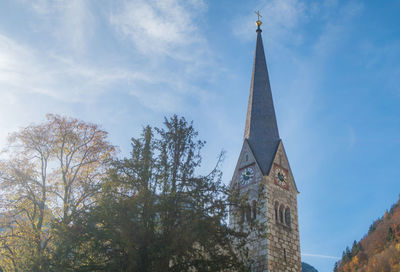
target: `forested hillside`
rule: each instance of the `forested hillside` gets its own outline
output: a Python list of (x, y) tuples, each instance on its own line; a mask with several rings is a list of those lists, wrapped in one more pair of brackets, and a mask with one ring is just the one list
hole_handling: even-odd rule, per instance
[(367, 235), (362, 238), (359, 242), (355, 241), (350, 249), (348, 246), (343, 253), (342, 259), (335, 264), (334, 272), (341, 272), (353, 271), (366, 272), (373, 272), (378, 271), (387, 272), (400, 271), (400, 198), (399, 201), (393, 205), (389, 211), (386, 211), (383, 217), (376, 220), (370, 227)]

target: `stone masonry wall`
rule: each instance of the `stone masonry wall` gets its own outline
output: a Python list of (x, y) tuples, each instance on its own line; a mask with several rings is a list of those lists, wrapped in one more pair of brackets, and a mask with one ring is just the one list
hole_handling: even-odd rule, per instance
[[(278, 149), (274, 162), (280, 166), (288, 170), (289, 174), (287, 178), (288, 180), (289, 186), (288, 190), (274, 183), (275, 178), (273, 168), (269, 176), (265, 176), (266, 190), (267, 209), (268, 231), (269, 235), (268, 240), (268, 272), (301, 272), (301, 261), (299, 235), (297, 203), (297, 191), (286, 155), (281, 143)], [(276, 202), (290, 208), (291, 220), (290, 228), (286, 224), (284, 219), (284, 223), (280, 223), (279, 212), (278, 208), (278, 220), (276, 220), (275, 209), (275, 204)]]
[[(252, 270), (254, 272), (301, 272), (301, 263), (298, 220), (297, 201), (297, 195), (298, 193), (282, 143), (279, 146), (269, 176), (263, 176), (259, 168), (251, 151), (245, 142), (232, 180), (234, 183), (238, 183), (241, 168), (255, 164), (255, 172), (254, 183), (241, 188), (241, 193), (247, 194), (249, 206), (256, 199), (258, 213), (257, 220), (267, 224), (268, 235), (268, 239), (257, 239), (257, 233), (252, 233), (249, 238), (248, 245), (250, 250), (250, 254), (256, 262)], [(290, 228), (285, 222), (281, 224), (278, 217), (278, 223), (275, 217), (275, 204), (276, 202), (290, 208)], [(241, 223), (239, 210), (231, 211), (229, 220), (232, 227), (239, 229), (248, 227), (247, 222)], [(287, 171), (287, 186), (283, 187), (275, 182), (276, 173), (274, 167), (280, 167)], [(264, 196), (259, 200), (259, 187), (261, 183), (265, 185)]]

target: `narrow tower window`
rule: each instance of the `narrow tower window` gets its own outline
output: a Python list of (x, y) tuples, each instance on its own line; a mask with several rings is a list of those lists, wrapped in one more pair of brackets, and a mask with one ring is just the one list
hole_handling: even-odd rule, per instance
[(251, 207), (249, 203), (246, 207), (246, 219), (249, 223), (251, 220)]
[(282, 223), (283, 225), (284, 221), (284, 207), (282, 204), (279, 209), (279, 215), (280, 223)]
[(242, 224), (243, 222), (244, 224), (245, 218), (245, 211), (243, 205), (240, 209), (240, 214), (241, 220), (240, 218)]
[(252, 209), (253, 215), (253, 219), (256, 219), (257, 215), (257, 204), (256, 200), (253, 200), (252, 205), (253, 206)]
[(275, 219), (277, 223), (278, 221), (278, 215), (279, 203), (277, 202), (275, 202)]
[(284, 260), (286, 263), (287, 259), (286, 250), (284, 247)]
[(287, 226), (290, 227), (291, 225), (291, 221), (290, 208), (286, 208), (285, 213), (285, 221)]

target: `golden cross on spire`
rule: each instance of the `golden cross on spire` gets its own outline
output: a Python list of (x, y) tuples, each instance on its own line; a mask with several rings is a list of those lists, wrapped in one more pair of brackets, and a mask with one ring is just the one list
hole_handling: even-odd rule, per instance
[(259, 11), (255, 11), (255, 13), (258, 17), (258, 18), (256, 22), (257, 27), (258, 25), (258, 28), (259, 30), (262, 23), (260, 20), (260, 16), (261, 18), (262, 16)]
[(262, 15), (258, 12), (260, 11), (255, 11), (255, 13), (258, 17), (258, 21), (260, 20), (260, 16), (262, 19)]

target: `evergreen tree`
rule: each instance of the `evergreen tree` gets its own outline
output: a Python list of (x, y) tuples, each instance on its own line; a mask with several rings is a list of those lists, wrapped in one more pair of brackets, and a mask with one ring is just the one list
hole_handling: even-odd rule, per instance
[(115, 162), (114, 167), (103, 186), (103, 194), (98, 204), (80, 224), (86, 229), (86, 244), (89, 249), (87, 256), (92, 256), (83, 260), (80, 266), (75, 266), (75, 271), (192, 271), (249, 271), (251, 260), (247, 258), (247, 250), (244, 246), (248, 233), (235, 231), (226, 224), (230, 205), (238, 205), (241, 199), (236, 199), (221, 181), (221, 172), (217, 169), (223, 155), (218, 158), (217, 166), (207, 176), (195, 175), (195, 171), (201, 164), (200, 150), (206, 143), (197, 139), (198, 134), (184, 118), (173, 117), (165, 120), (162, 128), (145, 127), (140, 138), (132, 140), (132, 152), (130, 157)]
[(356, 240), (354, 240), (351, 251), (351, 256), (353, 257), (357, 255), (360, 250), (359, 243), (358, 244)]
[(387, 242), (390, 242), (394, 240), (395, 238), (394, 232), (392, 228), (393, 227), (389, 227), (388, 232), (386, 238)]

